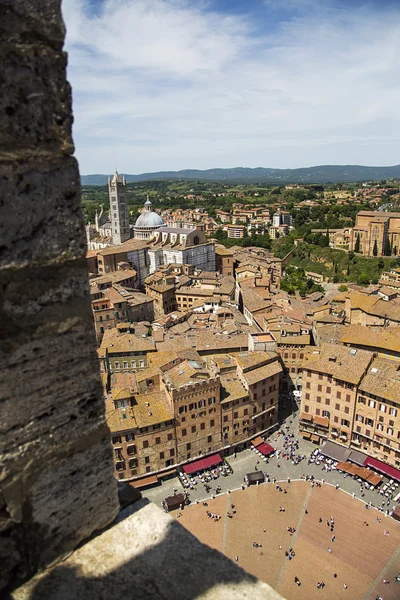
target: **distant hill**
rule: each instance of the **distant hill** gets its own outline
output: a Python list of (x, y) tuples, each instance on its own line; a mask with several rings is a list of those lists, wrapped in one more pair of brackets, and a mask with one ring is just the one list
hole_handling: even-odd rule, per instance
[[(239, 167), (228, 169), (219, 169), (219, 168), (204, 170), (189, 169), (178, 171), (165, 171), (135, 175), (125, 174), (127, 182), (167, 179), (176, 179), (206, 181), (216, 181), (230, 183), (259, 183), (264, 182), (274, 184), (300, 183), (298, 184), (314, 183), (355, 182), (386, 179), (400, 179), (400, 165), (384, 167), (374, 167), (354, 165), (324, 165), (315, 167), (292, 169), (250, 168)], [(99, 174), (81, 176), (82, 185), (105, 185), (107, 181), (107, 175)]]

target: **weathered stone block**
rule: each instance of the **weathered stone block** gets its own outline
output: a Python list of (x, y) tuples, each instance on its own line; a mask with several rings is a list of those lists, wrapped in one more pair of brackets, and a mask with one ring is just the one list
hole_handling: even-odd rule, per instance
[(106, 598), (134, 598), (138, 600), (186, 600), (190, 599), (215, 600), (282, 600), (281, 596), (269, 586), (246, 572), (220, 553), (201, 543), (178, 523), (154, 505), (143, 499), (134, 505), (135, 512), (76, 551), (63, 563), (39, 575), (12, 594), (12, 600), (72, 600), (84, 598), (99, 600)]
[(0, 86), (3, 90), (7, 88), (7, 94), (0, 94), (0, 149), (6, 159), (15, 160), (28, 150), (39, 157), (45, 152), (72, 154), (73, 146), (71, 135), (72, 116), (71, 111), (71, 89), (65, 78), (66, 54), (60, 51), (56, 51), (41, 44), (13, 44), (7, 43), (0, 44), (0, 62), (2, 66), (0, 73)]
[(61, 0), (2, 0), (0, 6), (0, 31), (6, 39), (34, 39), (38, 40), (43, 39), (47, 41), (50, 45), (56, 46), (61, 48), (64, 40), (65, 31), (64, 24), (61, 18), (60, 8)]
[(71, 158), (66, 158), (59, 162), (53, 161), (53, 164), (23, 165), (0, 165), (0, 267), (11, 264), (53, 261), (83, 256), (86, 251), (83, 222), (80, 207), (80, 184), (76, 161)]
[(112, 450), (106, 424), (84, 256), (86, 249), (80, 203), (80, 184), (77, 163), (72, 157), (71, 125), (72, 121), (70, 88), (65, 78), (66, 56), (62, 51), (64, 33), (59, 0), (2, 0), (0, 4), (0, 82), (2, 93), (0, 100), (0, 367), (2, 375), (0, 379), (0, 593), (8, 585), (13, 586), (112, 521), (118, 510), (117, 486), (113, 476)]

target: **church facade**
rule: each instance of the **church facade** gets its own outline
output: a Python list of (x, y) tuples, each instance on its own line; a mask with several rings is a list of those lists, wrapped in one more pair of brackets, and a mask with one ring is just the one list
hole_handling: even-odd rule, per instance
[(150, 266), (150, 274), (157, 270), (161, 265), (172, 264), (190, 264), (205, 271), (215, 271), (215, 243), (207, 241), (204, 231), (181, 228), (160, 227), (152, 240), (148, 250)]

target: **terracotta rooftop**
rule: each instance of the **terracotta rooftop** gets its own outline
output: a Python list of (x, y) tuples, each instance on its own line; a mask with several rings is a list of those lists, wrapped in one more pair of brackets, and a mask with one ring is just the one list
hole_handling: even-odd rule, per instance
[(358, 384), (366, 370), (373, 356), (372, 352), (350, 348), (334, 344), (324, 344), (317, 348), (312, 352), (306, 355), (303, 362), (303, 369), (330, 375), (336, 379), (353, 384)]
[(339, 341), (339, 343), (360, 346), (362, 346), (379, 350), (386, 350), (400, 353), (400, 328), (396, 326), (384, 328), (376, 327), (367, 327), (359, 325), (350, 325), (344, 329), (342, 336)]
[(170, 382), (175, 389), (180, 389), (183, 385), (193, 384), (197, 382), (206, 382), (210, 377), (210, 373), (204, 365), (202, 361), (193, 361), (185, 360), (179, 364), (170, 368), (164, 372), (164, 378)]
[(108, 349), (109, 354), (119, 353), (140, 352), (150, 352), (155, 351), (155, 347), (151, 338), (144, 338), (131, 333), (122, 333), (117, 330), (117, 328), (113, 328), (109, 329), (106, 329), (98, 352), (105, 356), (106, 349)]
[(263, 380), (273, 376), (282, 372), (282, 367), (279, 361), (275, 359), (275, 361), (261, 367), (243, 373), (243, 376), (249, 386), (253, 385)]
[(368, 370), (359, 387), (360, 391), (400, 404), (400, 362), (390, 359), (380, 358), (376, 358), (372, 363)]

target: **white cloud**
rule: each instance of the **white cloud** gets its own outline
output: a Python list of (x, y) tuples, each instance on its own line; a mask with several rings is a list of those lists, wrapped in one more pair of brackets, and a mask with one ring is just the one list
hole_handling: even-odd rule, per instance
[[(273, 28), (266, 9), (264, 18), (264, 34), (260, 36), (260, 20), (216, 13), (203, 5), (187, 0), (106, 0), (101, 14), (93, 15), (83, 0), (63, 0), (63, 11), (67, 26), (68, 74), (73, 87), (75, 120), (74, 135), (82, 172), (108, 172), (116, 160), (121, 170), (129, 172), (240, 165), (286, 167), (326, 163), (394, 164), (397, 160), (395, 150), (400, 134), (399, 101), (400, 12), (342, 9), (295, 15)], [(285, 4), (311, 3), (315, 0), (286, 0)]]

